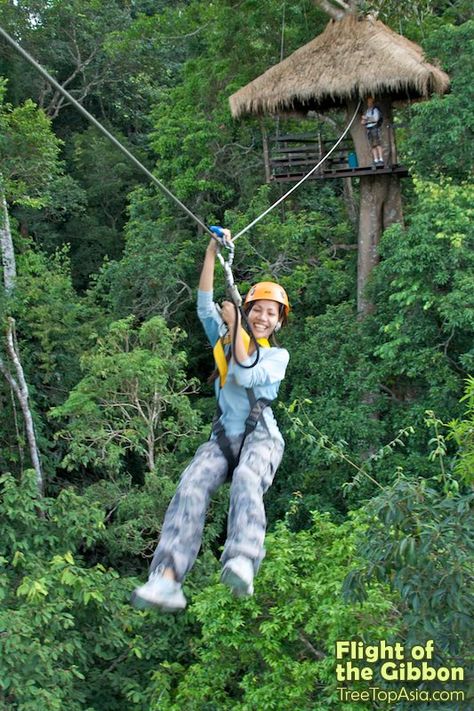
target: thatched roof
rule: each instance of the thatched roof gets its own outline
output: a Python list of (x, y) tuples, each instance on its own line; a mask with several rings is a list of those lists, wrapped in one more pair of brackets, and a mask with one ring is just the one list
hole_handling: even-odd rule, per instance
[(426, 61), (419, 46), (394, 32), (380, 21), (369, 18), (358, 18), (352, 15), (348, 15), (341, 20), (329, 22), (324, 32), (232, 95), (229, 100), (233, 116), (238, 117), (244, 114), (263, 114), (290, 111), (323, 110), (343, 105), (350, 99), (358, 99), (371, 95), (378, 96), (389, 94), (396, 100), (427, 98), (430, 94), (447, 92), (450, 80), (446, 73)]

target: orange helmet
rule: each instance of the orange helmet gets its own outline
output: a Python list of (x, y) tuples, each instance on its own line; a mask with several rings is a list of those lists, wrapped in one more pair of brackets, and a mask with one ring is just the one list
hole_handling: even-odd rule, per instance
[(280, 304), (284, 307), (285, 316), (287, 317), (290, 309), (288, 297), (284, 289), (279, 285), (273, 282), (261, 282), (252, 286), (245, 299), (244, 306), (261, 299), (272, 300)]

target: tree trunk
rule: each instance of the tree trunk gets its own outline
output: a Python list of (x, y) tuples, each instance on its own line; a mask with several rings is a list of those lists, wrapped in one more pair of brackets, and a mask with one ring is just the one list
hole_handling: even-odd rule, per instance
[(365, 295), (365, 290), (370, 273), (379, 260), (378, 247), (380, 238), (383, 231), (392, 224), (403, 222), (399, 177), (395, 175), (376, 175), (372, 176), (360, 176), (360, 213), (358, 243), (357, 308), (361, 317), (373, 311), (373, 306)]
[(153, 426), (150, 427), (147, 439), (147, 463), (149, 472), (153, 474), (155, 467), (155, 438), (154, 433)]
[[(364, 294), (368, 279), (373, 268), (379, 262), (378, 247), (381, 235), (386, 228), (395, 223), (403, 223), (402, 203), (399, 176), (392, 174), (379, 174), (375, 168), (373, 176), (360, 176), (360, 202), (358, 246), (357, 308), (361, 319), (373, 310), (373, 306)], [(383, 113), (384, 121), (381, 132), (382, 144), (385, 166), (389, 167), (392, 153), (391, 146), (390, 126), (392, 122), (392, 110), (390, 97), (376, 97), (376, 103)], [(372, 166), (372, 155), (365, 129), (357, 118), (351, 129), (351, 133), (360, 167)], [(352, 115), (356, 107), (356, 102), (351, 102), (348, 106), (348, 115)]]
[[(12, 293), (16, 278), (16, 264), (7, 204), (4, 192), (2, 191), (0, 197), (0, 208), (1, 212), (0, 221), (0, 249), (2, 258), (4, 285), (7, 296)], [(0, 185), (2, 179), (0, 174)]]
[(353, 186), (352, 182), (352, 178), (342, 178), (343, 186), (343, 196), (347, 214), (350, 221), (354, 228), (357, 227), (359, 218), (358, 209), (354, 196)]
[(16, 344), (15, 333), (15, 322), (13, 318), (8, 318), (8, 324), (6, 337), (7, 341), (7, 350), (16, 372), (17, 377), (14, 378), (0, 360), (0, 368), (16, 395), (20, 405), (23, 414), (30, 454), (31, 462), (36, 474), (36, 478), (38, 494), (41, 498), (44, 493), (44, 486), (40, 455), (37, 445), (34, 423), (31, 410), (29, 403), (29, 395), (28, 388)]
[[(15, 320), (10, 317), (7, 322), (6, 339), (6, 349), (10, 360), (16, 372), (16, 377), (12, 375), (8, 366), (0, 355), (0, 370), (17, 398), (23, 414), (32, 465), (36, 473), (38, 496), (43, 496), (44, 486), (40, 455), (36, 440), (34, 423), (29, 401), (28, 389), (15, 339)], [(6, 295), (11, 295), (15, 287), (16, 273), (16, 265), (7, 204), (5, 195), (2, 191), (0, 195), (0, 248), (3, 267), (3, 277)]]

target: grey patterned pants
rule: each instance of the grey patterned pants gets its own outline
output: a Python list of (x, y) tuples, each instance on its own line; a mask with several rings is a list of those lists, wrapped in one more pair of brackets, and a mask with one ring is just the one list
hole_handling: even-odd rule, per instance
[[(194, 457), (183, 473), (176, 492), (166, 512), (159, 542), (151, 564), (151, 571), (161, 564), (174, 569), (177, 580), (181, 581), (192, 567), (200, 549), (205, 517), (210, 498), (214, 491), (227, 480), (228, 464), (216, 441), (210, 440), (199, 447)], [(271, 485), (276, 471), (282, 459), (284, 447), (282, 440), (270, 437), (264, 428), (257, 427), (246, 439), (237, 465), (232, 476), (228, 522), (227, 538), (221, 560), (223, 564), (229, 559), (238, 555), (244, 555), (252, 561), (256, 573), (265, 554), (264, 543), (266, 524), (263, 496)], [(242, 437), (229, 438), (233, 451), (237, 456)]]

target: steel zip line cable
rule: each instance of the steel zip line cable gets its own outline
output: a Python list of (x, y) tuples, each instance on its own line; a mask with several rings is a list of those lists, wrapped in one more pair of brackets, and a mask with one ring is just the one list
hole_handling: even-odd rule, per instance
[(358, 113), (361, 105), (361, 100), (360, 100), (350, 121), (337, 141), (327, 154), (297, 183), (259, 216), (243, 229), (234, 236), (233, 241), (234, 241), (244, 234), (268, 214), (309, 178), (329, 157), (341, 142), (349, 131)]
[(152, 173), (119, 141), (65, 89), (25, 50), (0, 26), (0, 35), (28, 62), (59, 92), (90, 122), (105, 136), (139, 169), (209, 235), (215, 238), (215, 236), (207, 226), (195, 215)]
[[(212, 238), (216, 239), (216, 235), (153, 174), (117, 139), (65, 89), (24, 49), (0, 26), (0, 35), (9, 44), (29, 63), (61, 94), (91, 123), (105, 136), (138, 168)], [(295, 185), (259, 216), (243, 229), (233, 238), (233, 242), (254, 226), (280, 204), (313, 174), (329, 157), (342, 141), (350, 129), (358, 113), (361, 103), (360, 99), (353, 116), (341, 135), (329, 152)]]
[[(226, 245), (216, 237), (216, 233), (207, 226), (194, 214), (119, 141), (65, 89), (25, 50), (0, 26), (0, 35), (9, 44), (29, 63), (92, 124), (110, 141), (142, 172), (212, 238), (216, 239), (221, 247)], [(346, 135), (355, 119), (361, 104), (360, 100), (351, 120), (338, 140), (322, 160), (315, 166), (293, 187), (233, 238), (233, 242), (249, 230), (281, 203), (313, 174), (329, 157)], [(217, 255), (224, 269), (226, 283), (229, 295), (236, 309), (240, 309), (244, 321), (248, 324), (245, 313), (241, 307), (242, 299), (235, 284), (231, 266), (234, 254), (233, 244), (230, 249), (230, 256), (227, 262), (218, 248)], [(253, 368), (259, 360), (259, 345), (249, 326), (249, 331), (256, 345), (256, 357), (254, 362), (249, 365), (239, 364), (245, 368)], [(235, 352), (235, 342), (232, 348)]]
[[(211, 237), (217, 240), (220, 246), (226, 246), (216, 236), (216, 234), (195, 215), (119, 141), (65, 89), (23, 48), (0, 26), (0, 35), (9, 44), (29, 63), (92, 124), (110, 141), (141, 171)], [(311, 176), (329, 157), (346, 135), (355, 119), (361, 104), (360, 100), (351, 120), (335, 144), (321, 161), (316, 165), (293, 187), (234, 237), (233, 242), (249, 230), (281, 203)], [(241, 307), (242, 299), (235, 284), (231, 266), (234, 254), (234, 249), (232, 243), (229, 260), (225, 260), (219, 248), (216, 254), (224, 270), (227, 289), (230, 297), (236, 308), (241, 310), (243, 320), (248, 324), (245, 313)], [(252, 364), (241, 367), (253, 368), (259, 360), (259, 346), (254, 336), (253, 338), (257, 347), (255, 360)], [(251, 337), (254, 335), (249, 327)]]

